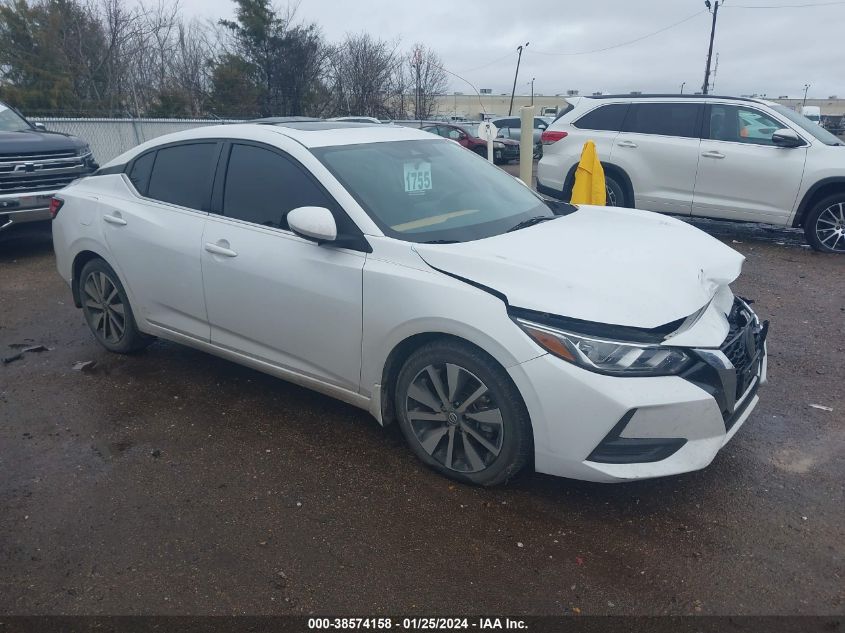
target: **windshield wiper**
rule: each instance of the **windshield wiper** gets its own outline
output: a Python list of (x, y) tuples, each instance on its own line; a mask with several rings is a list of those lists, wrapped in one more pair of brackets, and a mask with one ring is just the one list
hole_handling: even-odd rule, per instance
[(442, 239), (440, 240), (431, 240), (422, 242), (422, 243), (427, 244), (451, 244), (458, 243), (458, 240), (448, 240)]
[(546, 221), (554, 219), (555, 216), (535, 216), (522, 221), (510, 228), (507, 232), (511, 232), (526, 228), (540, 223)]

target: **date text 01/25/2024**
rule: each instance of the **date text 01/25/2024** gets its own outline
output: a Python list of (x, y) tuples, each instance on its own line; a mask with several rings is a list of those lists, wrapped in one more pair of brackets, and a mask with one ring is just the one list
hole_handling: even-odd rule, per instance
[(400, 619), (388, 618), (308, 618), (308, 630), (426, 630), (430, 631), (453, 630), (518, 630), (528, 628), (523, 620), (517, 619), (490, 617), (484, 617), (473, 620), (466, 618), (436, 618), (417, 617)]

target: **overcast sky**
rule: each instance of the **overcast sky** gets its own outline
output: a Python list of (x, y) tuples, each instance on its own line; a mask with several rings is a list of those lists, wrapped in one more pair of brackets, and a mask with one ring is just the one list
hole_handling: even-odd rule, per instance
[[(535, 77), (535, 92), (543, 94), (563, 93), (570, 88), (590, 92), (677, 92), (686, 81), (685, 93), (701, 90), (711, 21), (703, 0), (593, 0), (585, 2), (498, 0), (431, 0), (413, 3), (400, 0), (300, 0), (297, 18), (318, 24), (329, 41), (340, 41), (346, 33), (365, 31), (386, 40), (400, 39), (406, 49), (419, 40), (437, 51), (447, 69), (464, 77), (478, 88), (491, 88), (494, 93), (510, 92), (519, 44), (530, 43), (523, 53), (516, 93), (530, 94), (530, 78)], [(802, 96), (805, 83), (811, 84), (810, 97), (845, 96), (845, 1), (821, 0), (727, 0), (719, 12), (715, 51), (719, 56), (715, 92), (725, 94), (756, 94)], [(230, 0), (181, 0), (186, 13), (203, 18), (233, 17), (233, 4)], [(551, 53), (578, 53), (619, 45), (686, 20), (646, 39), (606, 51), (580, 55), (556, 55)], [(473, 88), (451, 76), (452, 91), (471, 92)], [(746, 9), (750, 6), (778, 6), (774, 9)], [(809, 4), (825, 6), (794, 7)]]

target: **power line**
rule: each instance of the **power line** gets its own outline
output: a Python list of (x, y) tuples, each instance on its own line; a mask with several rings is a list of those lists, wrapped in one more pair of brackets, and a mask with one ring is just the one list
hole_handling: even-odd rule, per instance
[(695, 13), (679, 21), (643, 36), (634, 39), (610, 46), (591, 50), (575, 52), (547, 52), (534, 49), (533, 52), (537, 54), (556, 56), (577, 56), (603, 52), (630, 45), (652, 37), (681, 25), (709, 11), (703, 10)]
[(512, 52), (509, 52), (501, 57), (477, 67), (462, 70), (461, 72), (466, 73), (471, 72), (485, 68), (504, 60), (512, 57)]
[(820, 7), (838, 5), (845, 5), (845, 0), (837, 0), (833, 1), (800, 4), (782, 5), (728, 5), (724, 8), (745, 9), (777, 9), (800, 8)]

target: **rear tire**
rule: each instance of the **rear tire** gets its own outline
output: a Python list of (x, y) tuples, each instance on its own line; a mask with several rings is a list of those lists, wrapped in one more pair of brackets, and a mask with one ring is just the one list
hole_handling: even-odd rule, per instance
[(845, 254), (845, 193), (839, 193), (828, 197), (822, 200), (814, 206), (804, 221), (804, 230), (806, 238), (811, 247), (817, 251), (829, 253)]
[(606, 173), (605, 177), (607, 193), (607, 206), (622, 207), (629, 207), (625, 189), (615, 175), (607, 175)]
[(419, 459), (438, 472), (461, 482), (491, 487), (506, 482), (519, 472), (528, 462), (533, 450), (533, 435), (528, 414), (520, 395), (507, 374), (491, 357), (474, 347), (458, 342), (441, 340), (427, 344), (415, 351), (405, 362), (399, 373), (394, 394), (394, 402), (400, 427), (411, 449)]
[(127, 295), (117, 275), (110, 265), (101, 259), (92, 259), (81, 270), (79, 280), (79, 296), (86, 322), (99, 343), (109, 351), (124, 354), (136, 352), (147, 347), (154, 339), (139, 331)]

